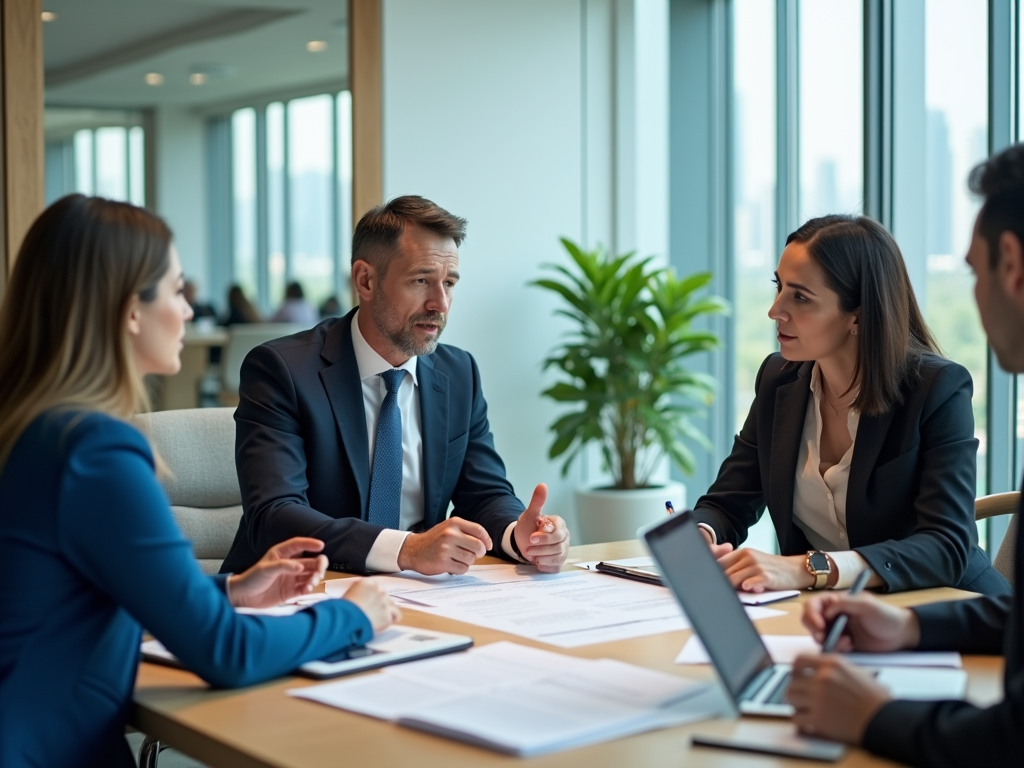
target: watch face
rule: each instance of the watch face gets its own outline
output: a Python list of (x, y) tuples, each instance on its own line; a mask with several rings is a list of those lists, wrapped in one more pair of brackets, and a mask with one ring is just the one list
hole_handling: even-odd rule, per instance
[(819, 552), (815, 552), (809, 556), (809, 562), (813, 570), (817, 572), (827, 572), (830, 570), (827, 556), (823, 553)]

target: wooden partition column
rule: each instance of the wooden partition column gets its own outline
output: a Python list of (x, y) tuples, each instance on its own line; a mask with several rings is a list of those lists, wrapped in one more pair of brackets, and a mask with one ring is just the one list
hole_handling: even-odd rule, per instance
[(0, 266), (0, 297), (4, 290), (22, 240), (29, 227), (44, 206), (44, 153), (43, 120), (44, 90), (42, 30), (42, 0), (0, 0)]
[(382, 202), (383, 191), (382, 132), (382, 73), (381, 0), (349, 0), (349, 80), (352, 99), (353, 173), (353, 222), (357, 222), (362, 215)]

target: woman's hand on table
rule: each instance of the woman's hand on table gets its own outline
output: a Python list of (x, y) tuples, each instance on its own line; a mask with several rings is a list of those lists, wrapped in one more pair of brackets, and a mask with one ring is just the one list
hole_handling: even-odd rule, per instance
[(369, 619), (375, 634), (381, 632), (392, 624), (401, 620), (402, 615), (395, 603), (379, 585), (368, 579), (358, 579), (345, 593), (344, 598), (359, 607)]
[(271, 547), (259, 561), (243, 573), (229, 576), (227, 590), (229, 600), (234, 607), (265, 608), (311, 592), (322, 580), (328, 564), (327, 558), (321, 554), (310, 557), (300, 557), (305, 552), (318, 553), (325, 547), (321, 540), (305, 537), (294, 537)]
[(822, 643), (830, 626), (838, 615), (845, 614), (848, 618), (846, 628), (837, 645), (836, 651), (888, 652), (916, 648), (920, 642), (920, 626), (914, 611), (886, 604), (868, 593), (848, 596), (844, 593), (830, 593), (814, 597), (805, 603), (802, 618), (803, 624), (818, 643)]
[(712, 550), (733, 586), (739, 590), (751, 592), (792, 589), (805, 589), (814, 585), (814, 578), (806, 568), (804, 556), (782, 556), (765, 553), (755, 549), (747, 548), (735, 550), (728, 544), (712, 545)]

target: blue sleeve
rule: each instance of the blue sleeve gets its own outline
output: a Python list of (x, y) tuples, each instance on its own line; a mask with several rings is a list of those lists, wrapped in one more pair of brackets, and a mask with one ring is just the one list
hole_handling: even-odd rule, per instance
[(189, 668), (211, 684), (224, 687), (244, 686), (285, 674), (302, 663), (372, 639), (372, 629), (366, 616), (353, 604), (345, 600), (327, 601), (289, 617), (259, 617), (236, 614), (221, 586), (203, 574), (193, 556), (190, 545), (176, 525), (165, 496), (155, 477), (152, 457), (148, 444), (134, 428), (120, 422), (91, 420), (77, 429), (82, 433), (73, 440), (61, 482), (58, 540), (69, 561), (92, 583), (130, 613)]

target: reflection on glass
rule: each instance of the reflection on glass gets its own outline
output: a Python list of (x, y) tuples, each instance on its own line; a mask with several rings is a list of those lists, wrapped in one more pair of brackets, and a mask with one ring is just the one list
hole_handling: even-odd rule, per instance
[[(774, 324), (766, 315), (773, 299), (774, 288), (770, 282), (777, 259), (774, 230), (776, 177), (775, 0), (735, 0), (733, 16), (733, 71), (734, 139), (733, 156), (735, 185), (733, 226), (735, 289), (734, 313), (736, 350), (735, 379), (736, 431), (740, 429), (753, 400), (755, 378), (763, 359), (777, 349)], [(769, 517), (765, 515), (749, 532), (747, 545), (766, 551), (776, 551), (775, 533)]]
[(122, 127), (105, 127), (95, 130), (95, 174), (97, 195), (117, 200), (128, 200), (128, 159), (127, 130)]
[(269, 105), (266, 110), (267, 169), (268, 281), (269, 305), (274, 306), (281, 301), (284, 294), (287, 270), (286, 243), (285, 154), (285, 112), (283, 103), (276, 102)]
[(969, 245), (978, 203), (967, 190), (966, 179), (971, 168), (987, 156), (988, 103), (987, 38), (987, 0), (930, 0), (925, 4), (926, 176), (926, 228), (927, 260), (924, 290), (916, 289), (926, 319), (947, 356), (968, 368), (974, 381), (974, 410), (976, 434), (980, 442), (978, 461), (978, 495), (985, 493), (987, 348), (970, 287), (973, 283), (963, 259)]
[(234, 220), (233, 225), (234, 242), (233, 269), (234, 282), (240, 285), (247, 296), (258, 296), (258, 267), (256, 253), (256, 116), (252, 108), (237, 110), (232, 116), (232, 193)]
[(74, 183), (75, 191), (88, 195), (94, 194), (93, 157), (93, 134), (91, 130), (84, 129), (75, 132), (73, 142), (75, 179)]
[(136, 125), (129, 130), (128, 137), (129, 144), (128, 157), (129, 172), (128, 177), (129, 191), (128, 200), (134, 204), (141, 206), (145, 205), (145, 181), (144, 158), (144, 129)]
[(334, 202), (334, 103), (331, 95), (324, 94), (290, 101), (287, 106), (288, 234), (290, 258), (290, 278), (302, 284), (307, 301), (317, 306), (335, 292), (333, 232)]
[(339, 277), (337, 284), (339, 301), (342, 307), (350, 306), (350, 281), (348, 277), (350, 273), (352, 223), (352, 170), (353, 166), (352, 149), (352, 133), (351, 128), (352, 104), (350, 91), (343, 91), (336, 96), (336, 133), (338, 165), (336, 179), (338, 193), (337, 202)]
[(831, 213), (860, 213), (863, 206), (863, 0), (800, 0), (799, 5), (799, 206), (801, 223), (813, 217)]

